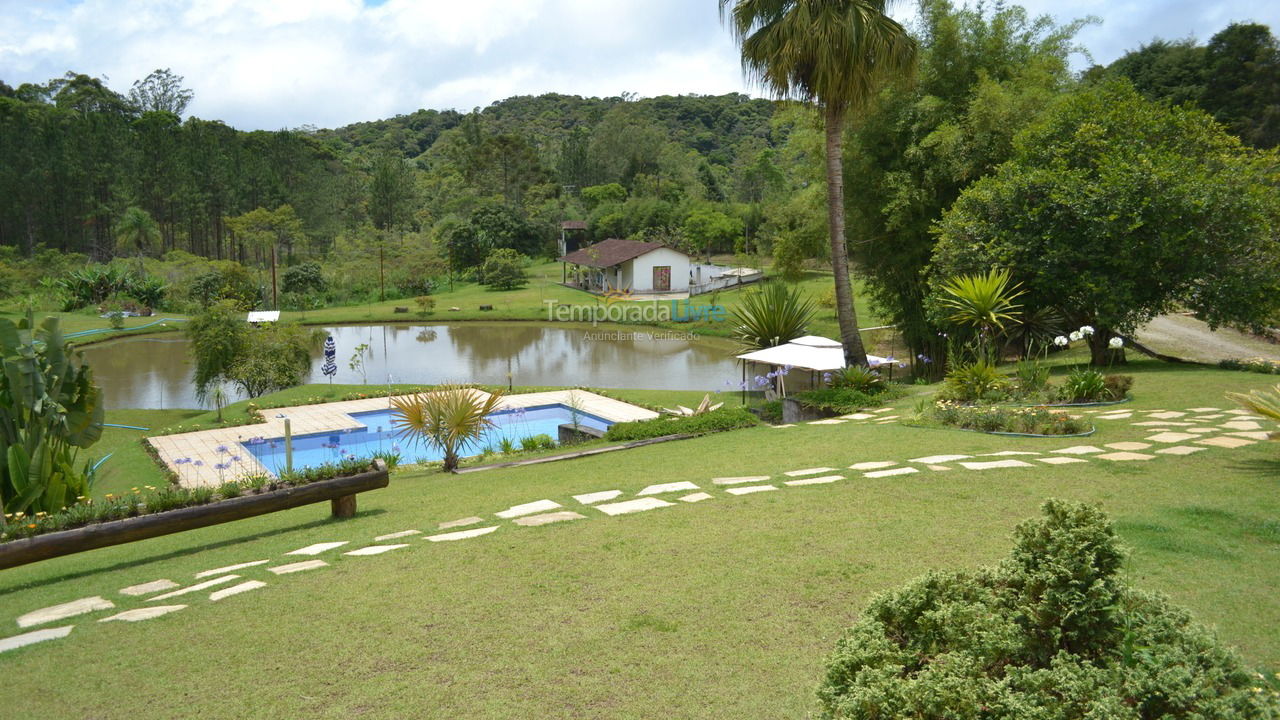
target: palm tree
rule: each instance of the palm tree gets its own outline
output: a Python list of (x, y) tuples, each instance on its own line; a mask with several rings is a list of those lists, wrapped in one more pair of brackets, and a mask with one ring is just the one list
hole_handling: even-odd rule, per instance
[(866, 353), (858, 331), (848, 270), (848, 254), (845, 241), (842, 154), (842, 136), (847, 115), (865, 108), (887, 81), (910, 73), (914, 67), (917, 45), (902, 26), (885, 14), (887, 0), (719, 0), (722, 20), (729, 5), (728, 23), (741, 46), (743, 67), (748, 76), (777, 97), (816, 103), (823, 110), (825, 123), (828, 217), (838, 320), (847, 365), (867, 365)]
[(1019, 283), (1011, 283), (1011, 274), (1008, 270), (991, 268), (986, 275), (969, 274), (952, 277), (941, 286), (942, 293), (938, 300), (939, 304), (951, 313), (946, 319), (954, 325), (972, 327), (978, 331), (978, 353), (984, 359), (995, 362), (996, 336), (1004, 330), (1006, 324), (1016, 320), (1017, 311), (1021, 306), (1013, 301), (1024, 294)]
[(142, 270), (142, 257), (146, 251), (151, 250), (161, 237), (160, 231), (156, 223), (147, 211), (136, 206), (130, 206), (122, 214), (118, 222), (117, 233), (123, 251), (133, 251), (136, 255), (140, 274)]
[(446, 384), (429, 393), (391, 398), (393, 413), (392, 425), (400, 438), (411, 440), (421, 440), (443, 452), (444, 471), (449, 472), (457, 468), (463, 452), (477, 444), (485, 432), (495, 426), (489, 416), (498, 409), (501, 399), (501, 391), (488, 394), (473, 388)]

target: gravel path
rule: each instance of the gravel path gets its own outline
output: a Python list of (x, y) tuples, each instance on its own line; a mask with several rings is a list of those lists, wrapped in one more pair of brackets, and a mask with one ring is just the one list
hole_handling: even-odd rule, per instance
[(1227, 328), (1211, 331), (1208, 325), (1188, 315), (1175, 314), (1157, 317), (1136, 333), (1138, 341), (1161, 353), (1196, 361), (1214, 363), (1224, 359), (1237, 359), (1260, 357), (1280, 362), (1280, 344), (1273, 343)]

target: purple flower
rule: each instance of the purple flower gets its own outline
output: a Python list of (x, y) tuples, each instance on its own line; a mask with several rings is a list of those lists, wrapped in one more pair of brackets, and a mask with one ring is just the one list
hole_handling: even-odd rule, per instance
[(216, 451), (220, 454), (225, 454), (229, 452), (228, 446), (221, 445), (216, 448)]
[(237, 455), (233, 455), (231, 458), (231, 462), (236, 463), (238, 463), (242, 461), (241, 457)]
[(780, 376), (786, 376), (794, 367), (790, 365), (785, 365), (778, 371)]
[(203, 461), (199, 460), (195, 460), (193, 463), (194, 466), (199, 467), (203, 467), (204, 465)]
[(758, 375), (754, 378), (755, 383), (758, 388), (762, 388), (769, 387), (771, 384), (770, 380), (764, 376)]
[(831, 372), (824, 372), (822, 377), (824, 383), (830, 383), (833, 377)]

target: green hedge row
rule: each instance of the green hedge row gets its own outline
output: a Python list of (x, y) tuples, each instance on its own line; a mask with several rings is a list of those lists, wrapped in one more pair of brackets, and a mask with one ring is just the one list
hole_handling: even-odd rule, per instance
[(617, 423), (610, 427), (605, 436), (606, 441), (633, 441), (675, 434), (701, 434), (750, 427), (759, 423), (758, 419), (743, 407), (723, 408), (693, 416), (663, 416), (652, 420)]

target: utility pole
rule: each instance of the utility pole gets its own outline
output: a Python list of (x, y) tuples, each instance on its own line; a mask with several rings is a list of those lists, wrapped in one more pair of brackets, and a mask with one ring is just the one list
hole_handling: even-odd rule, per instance
[(276, 264), (277, 260), (276, 253), (276, 247), (272, 243), (271, 255), (272, 289), (272, 306), (274, 310), (279, 310), (277, 292), (277, 273)]

